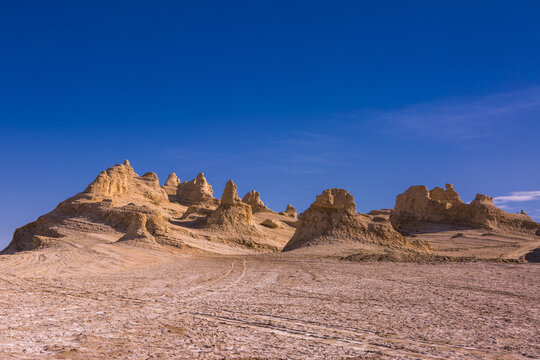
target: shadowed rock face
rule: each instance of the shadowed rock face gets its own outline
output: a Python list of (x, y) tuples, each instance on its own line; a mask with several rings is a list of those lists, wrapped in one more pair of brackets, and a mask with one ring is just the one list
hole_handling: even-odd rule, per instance
[(451, 185), (447, 184), (446, 191), (440, 188), (436, 188), (429, 192), (426, 186), (412, 186), (406, 191), (396, 197), (396, 203), (390, 217), (390, 221), (396, 229), (407, 231), (422, 231), (423, 226), (429, 224), (447, 224), (475, 228), (481, 228), (512, 231), (522, 232), (534, 234), (540, 226), (525, 214), (510, 214), (496, 207), (493, 203), (493, 198), (482, 194), (477, 194), (475, 199), (469, 204), (463, 203)]
[(213, 195), (213, 191), (212, 187), (208, 182), (205, 177), (201, 171), (196, 178), (190, 181), (178, 184), (176, 196), (178, 202), (184, 205), (204, 204), (206, 203), (210, 204), (214, 204), (217, 202)]
[(260, 197), (260, 195), (258, 191), (252, 190), (253, 191), (247, 193), (242, 200), (245, 203), (251, 206), (253, 214), (254, 213), (264, 211), (270, 211), (270, 210), (263, 202)]
[(348, 191), (341, 189), (327, 189), (317, 197), (315, 202), (304, 212), (298, 216), (299, 220), (295, 234), (282, 251), (287, 251), (307, 246), (337, 243), (348, 243), (355, 242), (376, 244), (389, 247), (415, 247), (404, 238), (404, 237), (394, 230), (389, 221), (382, 217), (377, 219), (357, 213), (353, 196)]

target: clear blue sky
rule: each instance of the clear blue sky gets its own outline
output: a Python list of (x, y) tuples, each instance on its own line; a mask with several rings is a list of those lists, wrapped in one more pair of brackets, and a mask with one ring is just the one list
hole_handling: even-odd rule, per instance
[(53, 209), (58, 202), (83, 190), (103, 169), (128, 158), (137, 172), (155, 171), (163, 182), (169, 172), (175, 171), (183, 181), (191, 179), (200, 171), (204, 171), (219, 197), (227, 179), (234, 178), (241, 194), (256, 188), (271, 208), (281, 210), (290, 202), (303, 211), (325, 187), (344, 187), (352, 192), (360, 211), (393, 206), (395, 195), (417, 183), (431, 187), (452, 182), (465, 200), (471, 201), (477, 192), (504, 197), (499, 203), (512, 211), (524, 209), (540, 221), (540, 1), (531, 1), (189, 1), (94, 1), (90, 2), (22, 1), (0, 3), (0, 142), (2, 173), (0, 177), (0, 249), (9, 242), (14, 229)]

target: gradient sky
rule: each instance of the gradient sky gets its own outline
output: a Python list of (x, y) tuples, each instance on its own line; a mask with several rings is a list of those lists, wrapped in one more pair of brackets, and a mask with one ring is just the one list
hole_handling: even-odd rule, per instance
[(256, 188), (270, 207), (281, 211), (289, 202), (303, 211), (325, 187), (344, 187), (354, 194), (359, 211), (393, 206), (396, 195), (411, 185), (443, 186), (450, 181), (466, 202), (481, 192), (498, 198), (497, 203), (512, 212), (523, 209), (540, 222), (540, 1), (532, 1), (219, 1), (118, 1), (66, 2), (21, 0), (0, 2), (0, 145), (2, 171), (0, 178), (0, 249), (9, 243), (14, 229), (53, 209), (60, 201), (83, 190), (102, 170), (127, 158), (139, 174), (154, 170), (163, 182), (172, 170), (184, 181), (194, 178), (199, 171), (204, 171), (219, 197), (229, 177), (238, 184), (240, 195)]

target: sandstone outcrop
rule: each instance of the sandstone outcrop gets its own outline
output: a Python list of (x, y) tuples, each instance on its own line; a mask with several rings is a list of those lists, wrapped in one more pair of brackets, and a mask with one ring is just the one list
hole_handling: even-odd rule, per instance
[(165, 202), (168, 202), (168, 197), (166, 192), (159, 185), (157, 174), (149, 172), (140, 177), (135, 173), (128, 160), (122, 164), (118, 164), (100, 173), (96, 179), (90, 184), (84, 192), (95, 198), (113, 198), (128, 195), (132, 197), (143, 197), (157, 204)]
[(260, 196), (259, 192), (253, 190), (245, 194), (242, 200), (245, 203), (251, 206), (252, 210), (253, 213), (265, 211), (271, 211), (263, 202), (260, 197)]
[(425, 251), (428, 245), (411, 243), (395, 230), (387, 219), (380, 217), (375, 220), (368, 216), (357, 213), (353, 196), (347, 191), (343, 189), (327, 189), (317, 196), (315, 202), (304, 212), (298, 216), (299, 222), (294, 235), (282, 251), (286, 251), (314, 245), (325, 245), (339, 243), (365, 243), (374, 244), (380, 247), (404, 249), (415, 251)]
[(64, 239), (69, 236), (81, 237), (88, 233), (111, 232), (116, 232), (125, 234), (118, 240), (131, 240), (154, 243), (159, 242), (167, 237), (169, 230), (167, 222), (158, 210), (160, 206), (168, 204), (168, 196), (164, 189), (159, 186), (159, 179), (155, 173), (148, 172), (141, 176), (137, 175), (127, 160), (122, 164), (115, 165), (100, 173), (96, 179), (82, 192), (60, 203), (53, 211), (40, 217), (35, 221), (15, 230), (11, 244), (3, 251), (8, 252), (21, 251), (53, 246), (60, 246), (64, 244)]
[(494, 205), (493, 198), (482, 194), (477, 194), (475, 199), (469, 204), (462, 202), (458, 194), (451, 185), (447, 183), (446, 190), (437, 187), (430, 191), (424, 186), (412, 186), (403, 193), (396, 196), (396, 204), (389, 219), (396, 229), (407, 232), (422, 232), (428, 228), (433, 229), (433, 224), (440, 224), (473, 228), (481, 228), (508, 231), (514, 231), (534, 234), (540, 226), (525, 214), (512, 214), (504, 211)]
[(444, 190), (440, 187), (436, 187), (430, 191), (430, 195), (431, 199), (439, 201), (443, 203), (458, 204), (463, 203), (459, 195), (455, 190), (452, 184), (446, 184)]
[(284, 212), (280, 212), (279, 214), (291, 217), (296, 219), (297, 217), (297, 212), (296, 208), (295, 208), (290, 204), (288, 204), (285, 211)]
[(186, 205), (203, 204), (216, 204), (217, 200), (213, 196), (213, 191), (212, 187), (208, 182), (205, 177), (201, 171), (196, 178), (190, 181), (184, 182), (179, 184), (177, 190), (176, 196), (177, 200), (180, 204)]
[(371, 210), (368, 214), (368, 215), (377, 216), (383, 216), (388, 218), (391, 214), (392, 213), (392, 209), (377, 209), (375, 210)]
[(163, 188), (167, 194), (171, 197), (176, 197), (178, 190), (178, 188), (181, 182), (180, 180), (174, 172), (173, 172), (171, 173), (170, 173), (164, 185), (163, 184)]
[(274, 229), (279, 227), (279, 223), (278, 222), (271, 219), (266, 219), (260, 224), (266, 227)]
[[(160, 186), (156, 173), (148, 172), (141, 176), (137, 175), (127, 160), (104, 171), (82, 192), (62, 202), (52, 211), (15, 231), (12, 241), (3, 254), (49, 247), (76, 249), (87, 245), (117, 242), (128, 246), (145, 244), (149, 246), (169, 245), (184, 249), (198, 249), (203, 251), (231, 253), (244, 252), (248, 249), (258, 251), (279, 251), (293, 234), (293, 228), (285, 223), (276, 231), (259, 226), (266, 216), (262, 211), (255, 224), (253, 218), (251, 206), (244, 203), (238, 196), (235, 185), (231, 180), (226, 186), (221, 201), (214, 198), (212, 188), (201, 172), (194, 180), (182, 183), (172, 172), (164, 186)], [(268, 211), (268, 215), (280, 220), (280, 215)], [(187, 210), (184, 204), (189, 204)]]
[(217, 209), (213, 212), (207, 220), (207, 227), (223, 230), (233, 233), (251, 234), (256, 235), (259, 233), (254, 224), (252, 218), (252, 210), (250, 205), (244, 203), (238, 196), (236, 184), (230, 179), (226, 184), (224, 191), (221, 198), (220, 204)]
[(101, 201), (93, 201), (92, 197), (85, 193), (81, 193), (61, 203), (51, 212), (20, 228), (16, 229), (11, 244), (3, 251), (9, 253), (19, 251), (30, 250), (58, 245), (62, 245), (62, 239), (68, 235), (90, 233), (102, 231), (115, 231), (125, 234), (118, 241), (134, 240), (139, 242), (158, 243), (167, 238), (169, 231), (168, 225), (161, 214), (147, 206), (139, 206), (132, 203), (115, 208), (112, 199), (105, 199)]

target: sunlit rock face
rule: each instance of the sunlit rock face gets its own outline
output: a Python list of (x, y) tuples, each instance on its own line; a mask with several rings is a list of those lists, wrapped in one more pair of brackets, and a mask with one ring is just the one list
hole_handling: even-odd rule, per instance
[(437, 187), (430, 191), (424, 186), (412, 186), (403, 193), (397, 196), (395, 206), (390, 216), (390, 221), (396, 229), (407, 231), (411, 229), (421, 231), (423, 225), (432, 224), (444, 224), (474, 228), (482, 228), (506, 231), (514, 231), (534, 234), (540, 226), (536, 223), (526, 214), (511, 214), (495, 206), (493, 202), (493, 198), (482, 194), (477, 194), (475, 199), (469, 205), (463, 202), (451, 184), (446, 184), (446, 190)]

